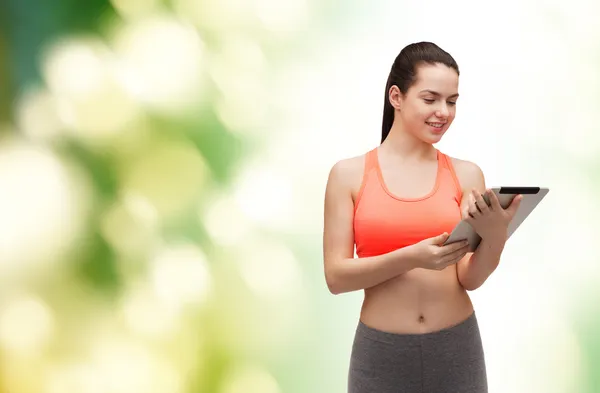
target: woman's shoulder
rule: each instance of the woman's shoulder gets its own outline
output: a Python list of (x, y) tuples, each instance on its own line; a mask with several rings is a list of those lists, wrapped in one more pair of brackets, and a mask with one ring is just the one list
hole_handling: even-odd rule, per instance
[(333, 182), (350, 190), (355, 191), (359, 189), (362, 181), (366, 159), (368, 152), (359, 155), (346, 157), (335, 162), (331, 168), (329, 176), (329, 182)]
[(456, 174), (461, 185), (463, 189), (480, 188), (481, 184), (485, 184), (484, 175), (482, 170), (479, 165), (472, 161), (467, 160), (454, 157), (448, 156), (454, 168)]
[(336, 162), (333, 165), (330, 172), (338, 176), (345, 177), (354, 177), (359, 174), (361, 177), (364, 170), (368, 154), (375, 149), (372, 149), (361, 154), (352, 156), (348, 156), (340, 159)]
[(469, 173), (477, 173), (482, 172), (481, 168), (475, 162), (450, 156), (449, 157), (456, 171), (459, 171)]

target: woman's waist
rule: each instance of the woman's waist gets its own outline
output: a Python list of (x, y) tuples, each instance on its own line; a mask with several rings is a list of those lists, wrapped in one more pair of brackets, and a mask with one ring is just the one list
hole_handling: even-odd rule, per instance
[(386, 331), (416, 333), (424, 333), (441, 329), (463, 320), (473, 312), (473, 308), (469, 295), (460, 284), (457, 279), (455, 266), (451, 266), (440, 272), (426, 269), (415, 269), (395, 278), (371, 288), (365, 290), (365, 296), (361, 312), (361, 321), (367, 325)]

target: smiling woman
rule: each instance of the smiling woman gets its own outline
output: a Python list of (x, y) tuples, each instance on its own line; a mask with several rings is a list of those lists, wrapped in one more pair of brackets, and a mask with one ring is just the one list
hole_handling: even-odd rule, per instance
[(457, 63), (450, 55), (433, 44), (421, 43), (408, 46), (395, 60), (386, 84), (382, 130), (382, 143), (390, 132), (396, 116), (395, 111), (401, 104), (411, 106), (397, 115), (404, 116), (409, 113), (413, 117), (403, 120), (408, 121), (409, 129), (416, 129), (413, 122), (424, 122), (439, 132), (447, 130), (455, 116), (455, 108), (458, 95), (458, 85), (459, 69)]
[(466, 214), (476, 212), (485, 186), (483, 174), (476, 164), (450, 157), (433, 147), (445, 134), (455, 118), (458, 93), (459, 68), (452, 56), (433, 43), (421, 42), (406, 46), (395, 59), (386, 85), (381, 145), (360, 156), (338, 161), (331, 170), (326, 190), (324, 220), (324, 269), (329, 290), (335, 294), (364, 289), (365, 295), (351, 353), (348, 387), (350, 393), (414, 391), (482, 393), (488, 390), (483, 346), (473, 305), (467, 292), (481, 286), (497, 266), (506, 240), (507, 222), (515, 206), (503, 211), (484, 210), (475, 215), (475, 220), (485, 223), (481, 244), (474, 253), (469, 254), (465, 243), (443, 244), (454, 227)]

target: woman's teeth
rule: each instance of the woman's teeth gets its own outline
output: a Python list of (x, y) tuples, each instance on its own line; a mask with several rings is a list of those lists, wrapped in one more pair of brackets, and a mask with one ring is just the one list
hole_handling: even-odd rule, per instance
[(427, 122), (427, 124), (437, 128), (441, 128), (444, 124), (445, 123), (433, 123)]

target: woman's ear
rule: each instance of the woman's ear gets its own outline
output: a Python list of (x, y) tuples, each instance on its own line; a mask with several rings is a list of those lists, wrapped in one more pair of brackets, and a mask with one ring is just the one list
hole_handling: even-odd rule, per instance
[(394, 109), (399, 110), (401, 110), (403, 99), (403, 95), (399, 89), (396, 85), (394, 85), (390, 87), (389, 92), (389, 100), (391, 104)]

